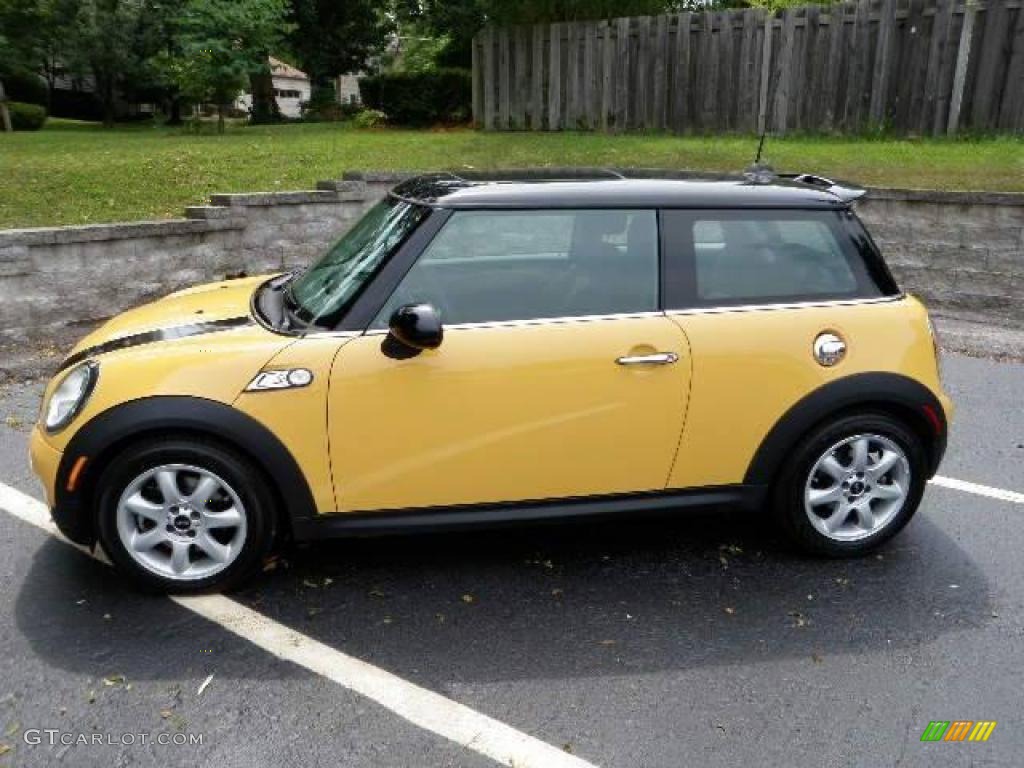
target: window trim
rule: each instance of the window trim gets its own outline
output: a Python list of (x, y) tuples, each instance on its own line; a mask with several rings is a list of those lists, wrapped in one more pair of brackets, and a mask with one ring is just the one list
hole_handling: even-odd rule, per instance
[[(654, 310), (622, 313), (535, 318), (531, 319), (486, 321), (444, 324), (445, 330), (466, 330), (515, 327), (558, 324), (587, 323), (626, 319), (641, 319), (653, 317), (663, 317), (667, 314), (661, 309)], [(382, 335), (389, 333), (389, 329), (369, 328), (362, 334), (367, 336)]]
[[(370, 328), (374, 320), (400, 285), (406, 275), (427, 251), (454, 215), (464, 212), (502, 213), (548, 213), (604, 210), (620, 212), (648, 211), (654, 214), (656, 259), (655, 274), (657, 282), (655, 308), (650, 310), (639, 310), (634, 312), (544, 317), (458, 323), (444, 323), (445, 330), (474, 329), (574, 322), (590, 322), (614, 319), (624, 319), (664, 315), (663, 247), (661, 233), (661, 209), (656, 207), (630, 206), (590, 208), (586, 207), (544, 207), (536, 206), (497, 208), (485, 207), (455, 208), (432, 207), (433, 212), (407, 240), (401, 249), (388, 261), (366, 292), (377, 295), (387, 292), (366, 317), (361, 313), (373, 306), (368, 303), (360, 309), (359, 318), (353, 318), (353, 322), (363, 322), (361, 329), (362, 335), (387, 335), (388, 328)], [(430, 226), (429, 239), (419, 239), (417, 234)], [(349, 315), (351, 319), (355, 314), (355, 305)], [(403, 198), (392, 193), (391, 197), (402, 200)], [(380, 283), (380, 294), (377, 293), (377, 283)]]
[[(663, 307), (667, 314), (708, 313), (843, 305), (896, 300), (904, 297), (877, 251), (866, 228), (860, 224), (871, 252), (856, 242), (856, 233), (850, 229), (850, 218), (856, 218), (849, 207), (831, 209), (809, 208), (774, 208), (770, 209), (736, 208), (664, 208), (660, 210), (661, 246), (663, 257), (662, 282)], [(789, 294), (775, 298), (754, 296), (734, 299), (703, 299), (698, 296), (696, 281), (696, 256), (692, 234), (694, 224), (699, 220), (714, 220), (715, 216), (730, 218), (772, 219), (798, 218), (811, 215), (824, 220), (826, 215), (838, 217), (838, 242), (857, 282), (856, 293)]]

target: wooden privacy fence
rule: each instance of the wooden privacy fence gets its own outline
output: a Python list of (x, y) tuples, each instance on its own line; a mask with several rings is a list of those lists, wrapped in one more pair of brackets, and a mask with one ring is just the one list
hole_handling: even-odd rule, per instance
[(487, 129), (673, 130), (678, 132), (753, 131), (859, 132), (879, 128), (902, 134), (952, 135), (960, 131), (1024, 133), (1024, 0), (968, 0), (861, 0), (855, 3), (801, 7), (772, 12), (761, 9), (691, 12), (660, 16), (484, 29), (473, 45), (473, 109), (475, 121)]

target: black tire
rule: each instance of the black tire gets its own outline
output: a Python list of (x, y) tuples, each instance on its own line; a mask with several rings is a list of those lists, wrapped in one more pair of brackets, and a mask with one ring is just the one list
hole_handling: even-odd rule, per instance
[[(894, 536), (908, 523), (920, 504), (927, 479), (926, 450), (921, 438), (903, 422), (883, 412), (863, 412), (846, 415), (815, 429), (800, 442), (785, 462), (773, 490), (772, 505), (775, 518), (790, 541), (803, 551), (811, 554), (842, 558), (863, 555), (875, 549)], [(910, 467), (910, 488), (903, 506), (883, 527), (864, 538), (853, 541), (838, 541), (827, 536), (812, 525), (805, 508), (804, 496), (809, 474), (817, 461), (830, 448), (846, 438), (863, 433), (876, 434), (887, 438), (902, 448)]]
[[(117, 568), (131, 577), (134, 584), (147, 591), (178, 594), (227, 590), (237, 585), (260, 567), (269, 553), (274, 540), (276, 518), (274, 496), (263, 474), (246, 458), (230, 448), (213, 441), (184, 437), (133, 444), (115, 457), (106, 467), (99, 480), (96, 490), (97, 528), (101, 546)], [(146, 471), (165, 464), (187, 464), (213, 472), (231, 486), (244, 506), (246, 529), (241, 551), (225, 569), (209, 577), (189, 580), (167, 578), (139, 564), (127, 551), (117, 530), (117, 509), (122, 493), (133, 480)]]

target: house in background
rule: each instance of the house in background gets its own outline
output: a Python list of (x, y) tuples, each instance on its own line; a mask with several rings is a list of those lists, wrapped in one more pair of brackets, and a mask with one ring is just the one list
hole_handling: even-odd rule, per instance
[(361, 98), (358, 82), (363, 73), (357, 73), (355, 74), (346, 74), (338, 75), (335, 80), (335, 91), (337, 101), (341, 104), (361, 104)]
[[(311, 85), (309, 77), (302, 71), (274, 57), (269, 57), (269, 61), (276, 100), (281, 113), (286, 117), (295, 118), (301, 117), (302, 111), (302, 104), (309, 101), (311, 94)], [(235, 103), (237, 107), (248, 112), (252, 107), (252, 95), (248, 92), (243, 92)]]

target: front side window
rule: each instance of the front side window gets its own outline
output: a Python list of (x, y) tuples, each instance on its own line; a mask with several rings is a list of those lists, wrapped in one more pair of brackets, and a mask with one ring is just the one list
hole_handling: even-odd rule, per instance
[(643, 312), (658, 309), (657, 216), (653, 210), (551, 210), (543, 211), (456, 211), (417, 261), (375, 319), (373, 328), (385, 328), (393, 311), (404, 304), (424, 302), (435, 305), (446, 324), (491, 322)]
[(387, 258), (391, 255), (427, 214), (427, 208), (396, 200), (388, 199), (377, 204), (317, 262), (288, 286), (286, 301), (289, 308), (303, 321), (312, 325), (332, 326), (350, 305), (360, 290)]
[(864, 255), (838, 211), (672, 211), (666, 213), (670, 258), (683, 263), (675, 272), (685, 288), (686, 297), (677, 283), (672, 306), (719, 306), (875, 297), (881, 295), (881, 290), (865, 265)]

